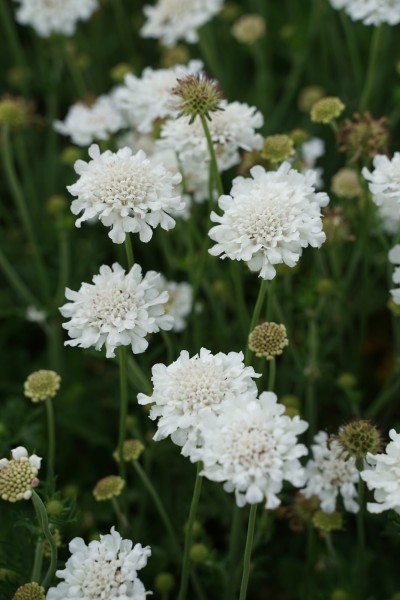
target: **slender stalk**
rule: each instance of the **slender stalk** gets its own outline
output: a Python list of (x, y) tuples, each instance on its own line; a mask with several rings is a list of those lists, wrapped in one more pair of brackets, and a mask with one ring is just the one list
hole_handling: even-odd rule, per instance
[(48, 571), (41, 584), (46, 590), (49, 586), (54, 576), (57, 566), (57, 548), (55, 540), (49, 528), (48, 515), (45, 507), (41, 499), (36, 492), (32, 489), (32, 500), (39, 525), (41, 528), (45, 537), (49, 543), (51, 552), (50, 563)]
[(359, 48), (358, 50), (354, 29), (351, 25), (349, 21), (349, 17), (343, 11), (339, 11), (340, 18), (342, 27), (344, 31), (345, 36), (349, 54), (350, 60), (352, 67), (354, 78), (358, 92), (358, 86), (361, 80), (362, 74), (362, 69), (360, 59)]
[[(357, 514), (357, 559), (358, 567), (357, 580), (359, 583), (359, 590), (360, 598), (364, 598), (363, 593), (365, 582), (365, 550), (366, 546), (365, 533), (365, 482), (360, 478), (358, 484), (358, 503), (360, 508)], [(360, 471), (364, 469), (362, 459), (357, 459), (357, 467)]]
[[(224, 192), (222, 182), (217, 163), (216, 155), (209, 128), (207, 123), (207, 119), (202, 115), (200, 117), (205, 136), (206, 136), (207, 144), (210, 157), (210, 177), (212, 176), (216, 186), (217, 191), (219, 196), (223, 195)], [(210, 198), (211, 203), (213, 198)]]
[(122, 479), (126, 480), (126, 467), (123, 455), (123, 447), (126, 436), (126, 424), (128, 408), (127, 369), (127, 352), (125, 346), (120, 346), (117, 351), (118, 353), (120, 376), (120, 411), (119, 432), (118, 445), (119, 467), (119, 474)]
[(133, 266), (134, 264), (134, 257), (132, 245), (130, 235), (131, 234), (127, 233), (125, 239), (125, 246), (127, 258), (128, 266), (129, 271)]
[(269, 366), (268, 387), (268, 391), (272, 392), (274, 390), (276, 375), (276, 362), (275, 358), (273, 358), (267, 362), (269, 362)]
[(235, 499), (232, 514), (232, 520), (229, 541), (229, 550), (227, 566), (228, 568), (228, 574), (226, 591), (224, 596), (224, 600), (231, 600), (233, 599), (236, 587), (236, 577), (232, 576), (235, 573), (237, 564), (238, 564), (239, 542), (241, 534), (242, 518), (242, 511), (237, 505)]
[(364, 86), (361, 97), (359, 107), (360, 112), (364, 112), (369, 106), (370, 98), (374, 85), (374, 81), (378, 66), (378, 61), (383, 28), (381, 25), (374, 28), (374, 33), (373, 33), (370, 51), (368, 68)]
[[(249, 333), (251, 333), (256, 325), (260, 315), (262, 307), (265, 297), (267, 289), (267, 281), (263, 279), (260, 286), (259, 292), (253, 313), (249, 329)], [(245, 364), (247, 365), (249, 364), (251, 352), (246, 341)]]
[(247, 536), (244, 556), (243, 569), (242, 579), (240, 591), (239, 600), (245, 600), (247, 595), (247, 590), (249, 578), (250, 568), (250, 563), (253, 544), (254, 531), (257, 509), (257, 504), (251, 505), (248, 526)]
[(31, 581), (34, 582), (39, 583), (41, 578), (41, 574), (43, 558), (44, 540), (41, 535), (37, 541), (36, 545), (34, 558), (34, 562), (31, 575)]
[(152, 386), (150, 382), (137, 362), (133, 357), (128, 357), (127, 365), (128, 367), (128, 376), (130, 383), (140, 390), (150, 394), (152, 391)]
[(126, 531), (130, 529), (129, 523), (125, 515), (121, 509), (121, 508), (116, 497), (113, 497), (111, 500), (114, 510), (116, 514), (117, 518), (121, 525), (125, 530)]
[(54, 480), (55, 446), (55, 427), (54, 412), (52, 402), (52, 398), (45, 400), (47, 417), (48, 441), (48, 450), (47, 473), (47, 479), (51, 490), (54, 491)]
[(186, 600), (187, 594), (188, 582), (190, 570), (190, 560), (189, 556), (192, 540), (192, 531), (195, 518), (202, 485), (202, 476), (200, 476), (200, 471), (202, 467), (202, 463), (198, 461), (197, 466), (196, 478), (193, 495), (187, 524), (183, 557), (180, 589), (178, 597), (178, 600)]
[(59, 251), (58, 280), (56, 296), (57, 300), (57, 305), (62, 302), (65, 293), (65, 289), (67, 285), (69, 276), (70, 265), (69, 242), (68, 235), (65, 231), (61, 231), (59, 238)]
[(41, 303), (32, 293), (20, 277), (6, 257), (0, 249), (0, 266), (4, 273), (10, 284), (14, 289), (16, 293), (20, 295), (21, 299), (25, 301), (27, 304), (31, 304), (36, 307), (40, 307)]
[(161, 335), (163, 339), (167, 352), (167, 360), (168, 364), (172, 363), (174, 359), (174, 350), (173, 345), (171, 341), (171, 339), (167, 332), (163, 330), (161, 330)]
[[(26, 63), (21, 43), (17, 34), (14, 20), (11, 16), (6, 2), (0, 2), (0, 22), (3, 26), (6, 38), (8, 38), (9, 45), (14, 55), (15, 61), (21, 68), (25, 67)], [(23, 80), (23, 87), (24, 95), (26, 95), (26, 84)]]
[(315, 315), (310, 318), (309, 327), (309, 375), (308, 374), (309, 381), (307, 386), (306, 403), (306, 418), (309, 424), (308, 435), (311, 442), (316, 430), (316, 416), (315, 393), (315, 381), (317, 369), (318, 351), (318, 333)]

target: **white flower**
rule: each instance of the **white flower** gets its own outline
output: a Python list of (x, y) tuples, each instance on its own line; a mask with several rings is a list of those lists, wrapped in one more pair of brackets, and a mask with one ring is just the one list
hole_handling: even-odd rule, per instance
[(359, 475), (355, 458), (349, 455), (336, 440), (330, 441), (326, 432), (320, 431), (314, 438), (314, 444), (312, 445), (313, 459), (309, 460), (305, 468), (307, 480), (306, 486), (301, 492), (306, 497), (317, 496), (321, 503), (321, 508), (324, 512), (331, 513), (336, 510), (336, 504), (340, 493), (346, 510), (353, 513), (358, 512), (359, 506), (356, 500), (357, 496), (357, 484), (359, 480)]
[[(224, 171), (239, 163), (240, 159), (239, 149), (250, 151), (261, 149), (263, 142), (262, 136), (254, 131), (263, 126), (263, 116), (255, 107), (242, 103), (237, 102), (229, 103), (223, 101), (219, 104), (223, 110), (214, 112), (210, 115), (211, 119), (208, 124), (216, 153), (219, 170)], [(208, 164), (210, 159), (206, 140), (201, 121), (197, 118), (190, 124), (190, 117), (181, 117), (174, 120), (170, 119), (162, 126), (161, 133), (160, 147), (174, 149), (182, 163), (184, 172), (188, 171), (201, 170), (208, 177)]]
[(360, 473), (361, 477), (367, 484), (368, 490), (374, 490), (374, 495), (375, 503), (367, 503), (367, 510), (372, 513), (378, 513), (392, 509), (400, 515), (400, 434), (393, 429), (389, 430), (389, 436), (392, 441), (386, 446), (386, 452), (381, 454), (375, 454), (368, 453), (366, 457), (366, 461), (368, 468)]
[(30, 322), (34, 322), (40, 324), (44, 324), (46, 321), (47, 317), (47, 313), (43, 310), (39, 309), (32, 305), (31, 305), (27, 307), (26, 314), (26, 320)]
[(378, 155), (374, 157), (373, 162), (374, 169), (371, 173), (367, 168), (363, 167), (362, 174), (369, 183), (369, 188), (374, 202), (378, 207), (378, 211), (383, 223), (384, 230), (392, 234), (397, 233), (400, 223), (400, 153), (396, 152), (391, 160), (386, 155)]
[(93, 284), (82, 283), (78, 293), (66, 288), (66, 298), (71, 301), (59, 309), (62, 315), (71, 319), (63, 325), (72, 339), (65, 342), (65, 345), (76, 346), (83, 348), (93, 347), (98, 351), (105, 345), (108, 357), (114, 357), (115, 348), (122, 345), (131, 345), (133, 354), (145, 352), (148, 345), (146, 334), (157, 332), (161, 329), (167, 330), (173, 327), (173, 317), (164, 314), (164, 304), (169, 300), (167, 291), (159, 293), (159, 274), (150, 270), (143, 278), (141, 267), (136, 263), (127, 274), (119, 264), (113, 263), (112, 268), (102, 265), (99, 274), (93, 277)]
[(301, 255), (303, 249), (309, 245), (320, 248), (326, 237), (322, 227), (320, 207), (328, 205), (329, 199), (325, 193), (314, 193), (315, 173), (309, 171), (303, 175), (292, 169), (289, 163), (284, 162), (277, 171), (267, 172), (260, 166), (255, 166), (250, 171), (252, 178), (237, 177), (233, 182), (231, 195), (220, 196), (218, 203), (224, 214), (220, 216), (213, 212), (210, 219), (220, 224), (210, 230), (209, 237), (218, 243), (208, 251), (213, 255), (238, 260), (246, 261), (251, 270), (260, 272), (259, 276), (265, 279), (272, 279), (276, 276), (275, 264), (284, 263), (291, 267), (295, 266)]
[[(388, 257), (390, 262), (395, 265), (400, 265), (400, 244), (396, 244), (389, 252)], [(396, 304), (400, 305), (400, 287), (390, 290), (393, 300)], [(400, 286), (400, 266), (396, 266), (394, 270), (392, 278), (394, 283)]]
[(68, 546), (72, 556), (66, 561), (65, 569), (56, 571), (56, 576), (64, 581), (49, 589), (46, 596), (47, 600), (98, 600), (103, 599), (112, 600), (116, 599), (125, 600), (144, 600), (149, 592), (145, 591), (143, 584), (137, 576), (137, 572), (146, 566), (148, 558), (151, 554), (150, 546), (142, 547), (141, 543), (133, 545), (132, 540), (124, 539), (112, 526), (110, 534), (100, 536), (100, 541), (95, 540), (86, 545), (83, 539), (78, 537), (73, 539)]
[(313, 137), (302, 144), (301, 149), (302, 158), (307, 168), (313, 168), (315, 165), (317, 160), (324, 155), (325, 149), (325, 144), (322, 139), (317, 137)]
[(77, 21), (89, 19), (98, 6), (97, 0), (15, 0), (20, 4), (16, 11), (16, 19), (18, 23), (25, 25), (31, 25), (39, 36), (43, 37), (47, 37), (54, 33), (58, 33), (68, 35), (74, 34), (76, 27)]
[(298, 459), (307, 454), (306, 446), (297, 443), (297, 437), (307, 429), (308, 424), (297, 416), (292, 419), (283, 415), (285, 407), (277, 403), (277, 396), (271, 392), (265, 392), (260, 395), (259, 399), (243, 395), (223, 404), (218, 414), (212, 413), (204, 414), (201, 422), (202, 446), (192, 450), (190, 457), (192, 461), (202, 461), (204, 466), (201, 474), (213, 481), (224, 482), (224, 489), (229, 492), (235, 491), (237, 506), (265, 501), (265, 508), (274, 509), (281, 503), (277, 495), (282, 489), (284, 481), (288, 481), (297, 487), (304, 485), (304, 471)]
[(159, 225), (167, 231), (175, 226), (175, 221), (168, 213), (174, 210), (179, 211), (185, 207), (179, 195), (174, 195), (174, 186), (181, 181), (181, 174), (170, 174), (162, 165), (155, 165), (150, 162), (143, 151), (138, 151), (134, 156), (130, 148), (123, 148), (114, 153), (108, 150), (101, 154), (98, 145), (92, 145), (89, 149), (89, 156), (93, 159), (87, 163), (81, 160), (76, 161), (75, 170), (80, 176), (77, 182), (67, 188), (70, 193), (78, 198), (71, 203), (71, 211), (76, 215), (83, 211), (82, 215), (76, 222), (77, 228), (84, 221), (97, 216), (105, 226), (111, 226), (109, 237), (116, 243), (123, 243), (127, 233), (139, 233), (141, 242), (148, 242), (152, 237), (152, 229)]
[(197, 30), (203, 25), (213, 18), (222, 8), (223, 0), (159, 0), (155, 6), (148, 5), (143, 8), (147, 20), (141, 31), (142, 37), (158, 38), (162, 44), (169, 46), (174, 46), (178, 40), (184, 40), (190, 43), (194, 43), (198, 41), (198, 37)]
[(170, 365), (157, 364), (152, 367), (153, 396), (138, 395), (139, 404), (153, 404), (150, 413), (150, 419), (158, 419), (158, 429), (153, 439), (157, 441), (170, 436), (175, 444), (182, 446), (182, 454), (188, 455), (193, 447), (200, 443), (199, 432), (200, 419), (209, 413), (220, 413), (225, 402), (231, 403), (234, 398), (245, 393), (251, 398), (256, 397), (257, 387), (252, 378), (258, 377), (253, 368), (244, 366), (242, 353), (231, 352), (227, 354), (221, 353), (214, 355), (209, 350), (202, 348), (199, 353), (190, 358), (187, 351), (182, 351), (178, 359)]
[(5, 458), (0, 459), (0, 498), (13, 503), (22, 500), (29, 500), (32, 496), (32, 488), (37, 486), (39, 482), (37, 478), (37, 475), (41, 465), (42, 458), (34, 454), (29, 456), (26, 447), (20, 446), (10, 451), (13, 459), (9, 460)]
[(392, 26), (400, 23), (400, 5), (398, 0), (330, 0), (334, 9), (342, 9), (355, 21), (361, 20), (366, 25), (379, 25), (382, 23), (387, 23)]
[(167, 291), (169, 298), (164, 307), (166, 313), (175, 319), (172, 330), (176, 332), (180, 332), (184, 330), (186, 326), (186, 318), (192, 310), (193, 298), (192, 286), (187, 282), (178, 283), (174, 281), (168, 281), (161, 275), (160, 275), (158, 287), (159, 292)]
[(177, 84), (177, 78), (200, 72), (203, 66), (202, 61), (194, 60), (185, 65), (177, 65), (171, 68), (154, 70), (150, 67), (145, 69), (140, 78), (132, 74), (126, 74), (123, 84), (115, 90), (114, 97), (116, 103), (129, 124), (142, 133), (150, 133), (156, 120), (177, 115), (176, 103), (172, 102), (171, 91)]
[(73, 143), (82, 146), (87, 146), (95, 140), (106, 140), (114, 133), (124, 127), (124, 122), (111, 96), (103, 95), (98, 97), (94, 103), (90, 106), (79, 102), (73, 105), (68, 112), (64, 122), (58, 120), (54, 122), (54, 129), (63, 135), (70, 136)]

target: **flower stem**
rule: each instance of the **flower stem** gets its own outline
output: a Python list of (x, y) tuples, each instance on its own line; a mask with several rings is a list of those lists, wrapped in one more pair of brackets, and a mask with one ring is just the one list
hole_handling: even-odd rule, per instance
[(318, 341), (318, 333), (316, 320), (315, 316), (311, 316), (309, 324), (309, 366), (308, 364), (309, 371), (306, 398), (306, 419), (309, 424), (308, 434), (310, 443), (311, 442), (316, 431), (316, 416), (315, 393), (315, 380), (317, 375)]
[(128, 531), (130, 528), (129, 523), (125, 515), (121, 509), (121, 508), (116, 497), (112, 497), (111, 500), (112, 504), (118, 520), (125, 531)]
[(276, 374), (276, 362), (275, 358), (272, 358), (269, 362), (269, 366), (268, 387), (268, 391), (273, 392), (275, 384)]
[(257, 504), (251, 505), (248, 526), (247, 536), (244, 556), (243, 571), (240, 593), (239, 600), (245, 600), (247, 595), (247, 590), (249, 578), (250, 566), (250, 562), (253, 544), (254, 531), (257, 509)]
[(239, 543), (241, 531), (242, 519), (242, 511), (237, 505), (235, 499), (232, 514), (232, 521), (229, 539), (228, 568), (228, 581), (225, 596), (224, 595), (225, 600), (231, 600), (234, 596), (236, 585), (236, 577), (232, 575), (237, 571), (238, 557)]
[[(252, 317), (249, 330), (249, 334), (251, 333), (256, 325), (260, 315), (267, 289), (267, 280), (262, 279), (257, 299)], [(250, 354), (251, 352), (246, 341), (245, 365), (248, 365), (250, 360)]]
[(44, 589), (47, 590), (54, 576), (57, 566), (57, 548), (55, 540), (49, 528), (48, 515), (45, 507), (41, 499), (33, 489), (32, 494), (32, 499), (37, 519), (45, 537), (49, 543), (51, 552), (50, 565), (47, 573), (41, 584)]
[[(364, 597), (363, 592), (365, 580), (365, 549), (366, 545), (365, 540), (365, 482), (360, 478), (358, 484), (358, 503), (360, 508), (357, 514), (357, 543), (358, 565), (357, 581), (359, 582), (359, 590), (360, 598)], [(363, 470), (363, 459), (357, 459), (357, 467), (359, 471)]]
[(196, 478), (193, 495), (186, 530), (181, 579), (180, 589), (178, 597), (178, 600), (186, 600), (190, 567), (190, 559), (189, 554), (192, 541), (192, 532), (202, 485), (202, 476), (200, 476), (200, 471), (202, 467), (202, 463), (198, 461), (197, 466)]
[(44, 540), (40, 534), (40, 536), (37, 541), (35, 551), (33, 569), (32, 567), (31, 581), (38, 583), (40, 582), (42, 566), (43, 558)]
[(41, 303), (32, 293), (22, 280), (12, 265), (8, 260), (4, 254), (0, 251), (0, 266), (9, 282), (14, 289), (26, 303), (31, 304), (36, 307), (41, 307)]
[(123, 455), (123, 447), (126, 436), (126, 423), (128, 408), (127, 364), (127, 352), (125, 346), (120, 346), (117, 351), (118, 353), (120, 376), (120, 414), (119, 431), (118, 446), (119, 468), (119, 474), (122, 479), (126, 480), (126, 467)]
[(172, 363), (174, 359), (174, 350), (172, 342), (168, 332), (161, 330), (161, 335), (163, 339), (167, 352), (167, 359), (168, 365)]
[[(218, 167), (217, 162), (215, 151), (210, 132), (205, 116), (201, 115), (200, 117), (205, 136), (206, 136), (207, 144), (210, 157), (210, 177), (215, 183), (217, 191), (219, 196), (223, 195), (224, 192), (221, 178)], [(210, 198), (210, 202), (212, 202), (212, 198)]]
[(134, 257), (132, 245), (130, 235), (131, 234), (127, 233), (125, 239), (125, 246), (127, 258), (128, 265), (128, 269), (131, 270), (134, 264)]
[(378, 60), (380, 48), (380, 43), (383, 29), (382, 25), (375, 27), (372, 38), (370, 51), (368, 68), (364, 86), (361, 97), (359, 107), (360, 112), (364, 112), (369, 106), (370, 97), (373, 87), (376, 72), (378, 65)]
[(47, 473), (47, 479), (51, 490), (54, 491), (54, 474), (55, 452), (55, 427), (54, 412), (51, 398), (47, 398), (45, 402), (46, 406), (47, 420), (48, 438), (48, 450)]

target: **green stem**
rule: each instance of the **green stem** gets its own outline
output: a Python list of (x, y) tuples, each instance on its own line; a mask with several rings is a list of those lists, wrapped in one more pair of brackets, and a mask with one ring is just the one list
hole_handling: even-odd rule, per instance
[(57, 548), (55, 540), (49, 528), (49, 523), (46, 509), (41, 499), (36, 492), (32, 489), (32, 500), (38, 521), (45, 537), (49, 543), (51, 552), (50, 565), (47, 573), (41, 584), (46, 590), (49, 586), (54, 576), (57, 566)]
[(268, 391), (272, 392), (274, 390), (276, 375), (276, 362), (275, 358), (272, 358), (269, 362), (269, 366), (268, 387)]
[(69, 70), (75, 86), (77, 93), (80, 98), (84, 98), (87, 94), (87, 87), (83, 76), (77, 65), (75, 58), (71, 53), (68, 42), (63, 43), (63, 51), (66, 64)]
[(257, 504), (251, 505), (248, 526), (243, 566), (243, 570), (241, 586), (239, 600), (245, 600), (247, 595), (247, 590), (249, 578), (250, 568), (250, 563), (253, 544), (254, 531), (257, 509)]
[(128, 265), (128, 269), (131, 270), (134, 265), (134, 256), (133, 251), (130, 234), (128, 233), (127, 232), (125, 239), (125, 246), (127, 258)]
[[(2, 1), (0, 4), (0, 22), (4, 28), (5, 35), (8, 40), (9, 45), (15, 57), (15, 61), (19, 66), (20, 68), (24, 69), (26, 64), (22, 47), (15, 28), (15, 21), (10, 15), (7, 3)], [(27, 95), (26, 84), (24, 78), (22, 86), (25, 97)]]
[[(258, 321), (266, 293), (267, 289), (267, 280), (262, 279), (257, 299), (253, 313), (251, 321), (249, 331), (249, 335), (253, 331)], [(246, 339), (246, 343), (245, 360), (244, 358), (245, 365), (248, 365), (250, 361), (251, 352), (248, 346), (248, 343)]]
[(129, 523), (125, 515), (121, 509), (121, 508), (116, 497), (113, 497), (111, 500), (112, 504), (118, 520), (125, 531), (128, 531), (130, 528)]
[(372, 38), (368, 68), (364, 86), (360, 100), (359, 109), (361, 113), (365, 111), (369, 107), (369, 103), (378, 64), (378, 60), (383, 27), (381, 25), (375, 28)]
[(16, 293), (20, 295), (22, 300), (23, 300), (28, 304), (30, 304), (38, 308), (41, 307), (41, 302), (33, 295), (29, 289), (22, 280), (11, 264), (0, 249), (0, 266), (2, 269), (11, 286), (13, 287)]
[(12, 150), (11, 146), (8, 125), (2, 126), (2, 154), (5, 173), (21, 219), (31, 246), (34, 260), (42, 291), (47, 300), (49, 297), (49, 286), (42, 257), (40, 253), (33, 227), (31, 218), (28, 211), (22, 191), (17, 178), (12, 159)]
[(153, 388), (149, 380), (146, 376), (141, 368), (133, 357), (128, 357), (127, 365), (128, 367), (128, 377), (130, 381), (131, 385), (134, 385), (134, 387), (149, 394), (151, 394)]
[(174, 350), (172, 342), (168, 332), (161, 330), (161, 335), (163, 339), (167, 352), (167, 360), (168, 364), (171, 364), (174, 360)]
[(357, 48), (355, 32), (349, 20), (349, 17), (341, 10), (339, 13), (342, 26), (344, 31), (349, 54), (355, 81), (358, 90), (358, 86), (361, 80), (362, 74), (362, 69), (360, 60), (359, 49)]
[(241, 534), (242, 516), (242, 511), (237, 505), (236, 501), (234, 499), (234, 503), (229, 541), (228, 562), (227, 561), (228, 572), (226, 592), (224, 598), (226, 600), (231, 600), (234, 596), (236, 585), (236, 578), (233, 574), (237, 571), (239, 547), (239, 542)]
[(126, 436), (126, 424), (128, 408), (127, 370), (127, 352), (125, 346), (120, 346), (117, 351), (118, 353), (120, 376), (120, 411), (119, 432), (118, 445), (119, 467), (119, 473), (121, 478), (125, 480), (126, 478), (126, 468), (125, 461), (123, 457), (123, 447)]
[[(365, 533), (365, 482), (360, 478), (358, 484), (358, 503), (360, 508), (357, 514), (357, 543), (358, 565), (357, 581), (359, 582), (359, 590), (360, 598), (364, 598), (363, 594), (365, 579), (365, 550), (366, 546)], [(363, 459), (357, 459), (357, 467), (359, 471), (363, 470)]]
[(202, 481), (202, 477), (200, 473), (202, 467), (202, 463), (198, 461), (197, 466), (196, 478), (193, 495), (186, 530), (182, 569), (180, 589), (178, 597), (178, 600), (186, 600), (190, 567), (190, 559), (189, 554), (192, 542), (192, 532), (197, 510), (197, 508), (201, 491)]
[[(223, 196), (224, 192), (221, 177), (219, 172), (215, 150), (212, 140), (206, 117), (202, 115), (200, 117), (205, 136), (206, 136), (207, 144), (210, 157), (210, 177), (212, 177), (215, 183), (217, 191), (219, 196)], [(210, 202), (212, 202), (213, 198), (210, 198)]]
[(58, 272), (59, 270), (57, 289), (56, 296), (58, 305), (62, 302), (65, 294), (65, 289), (67, 285), (69, 276), (70, 266), (69, 241), (67, 232), (61, 231), (59, 238), (59, 263)]
[(54, 480), (55, 446), (55, 427), (54, 412), (51, 398), (48, 398), (45, 402), (46, 406), (47, 418), (48, 440), (48, 451), (47, 474), (47, 479), (51, 490), (54, 491)]
[(311, 442), (316, 431), (316, 416), (315, 393), (315, 381), (317, 374), (318, 364), (317, 366), (318, 356), (318, 333), (316, 320), (315, 316), (312, 316), (309, 323), (309, 366), (308, 364), (309, 372), (309, 380), (307, 388), (306, 401), (306, 419), (309, 424), (308, 434), (310, 443)]
[(33, 569), (32, 567), (31, 581), (33, 582), (40, 583), (42, 566), (43, 559), (44, 539), (40, 536), (37, 541), (35, 551)]

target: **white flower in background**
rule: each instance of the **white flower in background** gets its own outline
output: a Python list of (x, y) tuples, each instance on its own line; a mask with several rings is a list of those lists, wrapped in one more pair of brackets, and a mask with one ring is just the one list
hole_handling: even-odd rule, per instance
[(194, 43), (198, 41), (198, 37), (197, 30), (203, 25), (212, 19), (221, 9), (223, 4), (223, 0), (159, 0), (154, 6), (146, 5), (143, 10), (147, 20), (140, 33), (143, 37), (150, 38), (158, 38), (160, 42), (166, 46), (174, 46), (178, 40), (184, 40), (189, 43)]
[(231, 352), (227, 354), (221, 353), (214, 355), (208, 350), (202, 347), (200, 353), (190, 358), (187, 351), (182, 351), (178, 359), (170, 365), (156, 364), (152, 369), (153, 394), (149, 397), (142, 393), (138, 395), (138, 404), (151, 404), (150, 419), (158, 419), (158, 428), (153, 440), (158, 441), (170, 436), (173, 442), (182, 447), (182, 454), (187, 455), (200, 442), (199, 427), (201, 419), (207, 414), (220, 412), (224, 403), (229, 404), (238, 396), (245, 394), (248, 402), (257, 396), (257, 388), (253, 378), (259, 377), (252, 367), (245, 367), (242, 353)]
[(302, 144), (301, 151), (302, 160), (304, 164), (304, 168), (302, 169), (302, 173), (305, 173), (309, 170), (313, 170), (316, 175), (315, 183), (314, 185), (317, 190), (323, 189), (323, 181), (322, 177), (323, 173), (323, 168), (315, 166), (318, 159), (324, 155), (325, 151), (325, 143), (321, 138), (313, 137)]
[(262, 166), (255, 166), (250, 171), (252, 178), (236, 177), (230, 195), (221, 196), (218, 201), (220, 209), (224, 211), (222, 216), (211, 212), (211, 220), (219, 224), (210, 229), (209, 236), (217, 244), (208, 251), (215, 256), (246, 261), (250, 269), (259, 272), (259, 276), (265, 279), (274, 279), (276, 272), (274, 265), (284, 263), (290, 267), (294, 267), (306, 246), (320, 247), (327, 236), (323, 233), (320, 207), (328, 205), (329, 199), (325, 193), (316, 193), (314, 188), (316, 175), (312, 171), (302, 174), (292, 169), (289, 163), (284, 162), (277, 171), (266, 172)]
[(124, 127), (124, 122), (121, 115), (116, 107), (112, 97), (104, 95), (98, 97), (91, 107), (81, 102), (76, 103), (70, 108), (64, 121), (54, 121), (54, 129), (63, 135), (71, 137), (73, 143), (80, 146), (88, 146), (95, 140), (106, 140), (114, 133)]
[(75, 222), (78, 228), (82, 222), (97, 216), (105, 226), (111, 226), (109, 237), (116, 243), (123, 243), (127, 233), (139, 233), (141, 242), (148, 242), (152, 237), (152, 229), (159, 225), (167, 231), (175, 227), (175, 220), (167, 213), (183, 210), (184, 204), (179, 195), (175, 195), (174, 186), (181, 182), (180, 173), (171, 174), (161, 165), (152, 164), (142, 150), (133, 155), (130, 148), (123, 148), (114, 153), (108, 150), (101, 154), (98, 145), (92, 145), (89, 149), (89, 156), (93, 159), (87, 163), (79, 159), (75, 164), (75, 171), (81, 176), (76, 183), (66, 188), (76, 198), (71, 205), (71, 211), (76, 215), (83, 211), (82, 216)]
[(39, 309), (32, 305), (31, 305), (27, 307), (26, 314), (26, 320), (30, 322), (34, 322), (40, 324), (44, 324), (46, 321), (47, 317), (47, 313), (43, 310)]
[(19, 446), (11, 451), (12, 458), (9, 460), (4, 458), (0, 459), (0, 498), (6, 501), (13, 503), (22, 500), (29, 500), (32, 495), (32, 488), (37, 486), (39, 482), (37, 475), (41, 465), (41, 458), (34, 454), (29, 457), (26, 448)]
[(359, 508), (357, 501), (357, 484), (359, 480), (359, 472), (356, 466), (356, 459), (350, 456), (336, 440), (330, 441), (326, 432), (320, 431), (314, 438), (314, 444), (312, 445), (313, 459), (309, 460), (305, 468), (307, 480), (306, 487), (300, 492), (306, 497), (317, 496), (321, 503), (321, 509), (325, 512), (330, 513), (335, 512), (338, 496), (342, 497), (345, 509), (353, 513), (358, 512)]
[(141, 133), (150, 133), (156, 120), (178, 115), (176, 108), (171, 96), (171, 91), (177, 84), (177, 79), (190, 74), (199, 73), (203, 67), (203, 63), (198, 60), (192, 60), (186, 65), (177, 65), (171, 68), (154, 70), (149, 67), (144, 70), (140, 78), (132, 74), (126, 74), (123, 85), (119, 86), (114, 93), (114, 97), (117, 107), (122, 113), (127, 122)]
[(130, 345), (134, 354), (144, 352), (148, 345), (147, 334), (157, 332), (161, 329), (168, 330), (173, 327), (173, 317), (164, 314), (164, 306), (168, 299), (168, 292), (159, 293), (159, 274), (153, 271), (148, 271), (143, 278), (141, 267), (136, 263), (126, 275), (124, 269), (115, 262), (111, 267), (103, 265), (99, 273), (93, 277), (93, 284), (82, 283), (81, 288), (76, 292), (66, 288), (66, 298), (70, 301), (59, 309), (62, 316), (71, 319), (63, 325), (72, 339), (65, 342), (65, 345), (76, 346), (83, 348), (93, 347), (98, 351), (105, 345), (108, 357), (114, 357), (115, 347)]
[(124, 539), (112, 526), (110, 534), (100, 536), (100, 541), (95, 540), (86, 545), (83, 539), (78, 537), (73, 539), (69, 545), (71, 555), (65, 564), (65, 568), (56, 572), (56, 576), (64, 581), (49, 589), (46, 596), (47, 600), (65, 600), (69, 598), (77, 600), (105, 599), (110, 600), (121, 599), (145, 600), (147, 594), (143, 584), (136, 573), (146, 566), (151, 550), (149, 546), (144, 547), (140, 544), (133, 545), (132, 540)]
[(186, 326), (186, 319), (192, 310), (193, 298), (193, 294), (192, 287), (189, 283), (185, 282), (178, 283), (174, 281), (167, 281), (166, 278), (160, 275), (158, 288), (160, 292), (167, 291), (169, 298), (164, 307), (166, 314), (170, 315), (174, 320), (172, 330), (176, 332), (180, 332), (184, 330)]
[(394, 429), (389, 430), (389, 436), (391, 440), (386, 447), (385, 453), (377, 454), (368, 453), (366, 457), (367, 469), (361, 472), (362, 479), (366, 482), (368, 489), (374, 491), (374, 498), (376, 502), (372, 503), (367, 503), (367, 510), (372, 513), (379, 513), (392, 509), (400, 515), (400, 435)]
[[(248, 151), (261, 149), (263, 142), (262, 136), (254, 131), (263, 126), (263, 116), (255, 107), (242, 103), (237, 102), (229, 103), (224, 100), (219, 104), (223, 110), (212, 113), (208, 125), (215, 148), (219, 170), (224, 171), (239, 163), (240, 159), (239, 148)], [(178, 155), (183, 167), (183, 171), (193, 171), (195, 167), (208, 175), (209, 151), (201, 122), (198, 117), (190, 125), (190, 117), (181, 117), (174, 120), (170, 119), (161, 127), (161, 139), (158, 143), (161, 148), (172, 148)]]
[(400, 4), (398, 0), (330, 0), (334, 9), (342, 9), (350, 16), (352, 20), (357, 21), (361, 20), (366, 25), (379, 25), (382, 23), (387, 23), (392, 26), (400, 23)]
[[(394, 283), (400, 286), (400, 245), (397, 244), (390, 250), (388, 256), (389, 260), (392, 264), (397, 265), (394, 270), (392, 278)], [(400, 305), (400, 287), (390, 290), (393, 300), (396, 304)]]
[(280, 500), (277, 495), (282, 490), (283, 482), (288, 481), (298, 488), (304, 484), (304, 471), (298, 459), (308, 453), (304, 444), (298, 444), (297, 437), (307, 429), (308, 424), (297, 416), (293, 418), (283, 415), (285, 407), (277, 402), (277, 396), (271, 392), (263, 392), (258, 399), (251, 396), (243, 395), (223, 404), (218, 414), (212, 413), (204, 414), (201, 423), (202, 445), (192, 450), (190, 457), (192, 461), (202, 461), (204, 466), (201, 474), (213, 481), (224, 482), (224, 489), (229, 492), (235, 491), (237, 506), (265, 501), (265, 508), (273, 509), (280, 505)]
[(31, 25), (39, 36), (43, 37), (47, 37), (54, 33), (69, 35), (73, 35), (78, 21), (89, 19), (98, 6), (97, 0), (14, 0), (20, 4), (16, 10), (16, 19), (18, 23), (25, 25)]
[(374, 202), (378, 207), (378, 211), (383, 223), (384, 230), (392, 234), (397, 233), (400, 222), (400, 153), (396, 152), (391, 160), (386, 155), (378, 155), (374, 157), (373, 162), (374, 169), (371, 173), (367, 168), (363, 167), (362, 174), (368, 182), (369, 188)]

